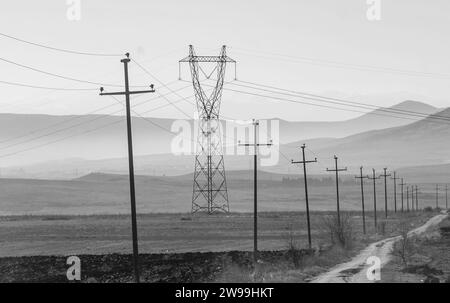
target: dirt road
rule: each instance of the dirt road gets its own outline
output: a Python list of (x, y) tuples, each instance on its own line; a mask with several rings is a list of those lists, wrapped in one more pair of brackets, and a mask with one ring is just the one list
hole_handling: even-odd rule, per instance
[[(319, 276), (310, 282), (315, 283), (370, 283), (366, 275), (367, 270), (371, 265), (365, 263), (370, 256), (375, 256), (379, 258), (381, 262), (381, 268), (390, 261), (392, 248), (396, 241), (400, 240), (400, 236), (396, 236), (373, 243), (370, 245), (349, 262), (338, 265), (327, 272)], [(443, 212), (443, 213), (435, 216), (430, 219), (423, 225), (407, 233), (411, 236), (414, 235), (418, 235), (425, 232), (429, 228), (438, 224), (448, 216), (448, 214)]]

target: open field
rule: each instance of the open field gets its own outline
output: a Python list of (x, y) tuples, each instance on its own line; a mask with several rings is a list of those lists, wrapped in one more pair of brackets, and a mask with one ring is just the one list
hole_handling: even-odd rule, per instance
[[(19, 280), (36, 281), (64, 281), (66, 266), (64, 256), (71, 255), (81, 256), (85, 279), (92, 277), (99, 281), (131, 281), (130, 261), (131, 243), (129, 216), (43, 216), (3, 217), (0, 222), (0, 280), (5, 281)], [(207, 216), (193, 216), (178, 214), (138, 215), (140, 252), (144, 254), (142, 263), (144, 276), (147, 281), (168, 281), (191, 282), (223, 281), (241, 279), (248, 281), (251, 272), (252, 228), (252, 214), (238, 214)], [(349, 213), (353, 230), (351, 249), (331, 249), (329, 233), (323, 226), (324, 219), (331, 213), (323, 212), (312, 212), (312, 229), (313, 245), (318, 255), (305, 261), (305, 267), (298, 271), (286, 251), (292, 239), (299, 250), (307, 248), (306, 218), (304, 213), (280, 213), (262, 213), (259, 217), (259, 244), (265, 266), (265, 271), (270, 272), (270, 279), (277, 281), (305, 281), (314, 275), (348, 259), (369, 243), (398, 233), (399, 218), (403, 217), (412, 227), (421, 225), (436, 212), (422, 212), (403, 214), (391, 214), (384, 224), (380, 212), (380, 228), (375, 232), (370, 215), (367, 219), (368, 230), (367, 235), (362, 235), (361, 218), (357, 212)]]
[[(0, 219), (0, 256), (49, 255), (128, 253), (131, 247), (130, 216), (105, 216), (50, 216), (4, 217)], [(138, 215), (140, 251), (144, 253), (163, 253), (201, 251), (251, 250), (253, 246), (253, 214), (240, 214), (218, 215), (208, 216), (204, 215), (194, 216), (179, 214), (160, 214)], [(306, 247), (307, 240), (306, 217), (305, 213), (260, 213), (258, 222), (260, 250), (277, 250), (286, 249), (291, 233), (301, 247)], [(312, 236), (314, 246), (328, 245), (329, 241), (328, 233), (324, 227), (324, 218), (330, 213), (324, 212), (313, 212), (311, 216)], [(359, 213), (352, 213), (352, 221), (355, 237), (361, 236), (362, 220)], [(400, 214), (389, 216), (386, 222), (386, 234), (395, 229)], [(368, 240), (374, 235), (373, 217), (367, 216)], [(405, 214), (413, 221), (427, 215), (421, 212)], [(385, 214), (378, 213), (380, 227)]]
[[(0, 215), (69, 215), (130, 214), (128, 177), (124, 175), (92, 174), (73, 180), (64, 180), (0, 179)], [(192, 174), (173, 177), (161, 177), (137, 176), (136, 181), (137, 209), (138, 213), (190, 213), (192, 192)], [(303, 183), (299, 180), (282, 181), (284, 175), (261, 172), (258, 177), (259, 189), (258, 205), (261, 211), (266, 212), (305, 211)], [(253, 208), (253, 171), (229, 171), (227, 177), (231, 212), (251, 212)], [(309, 181), (310, 210), (315, 211), (334, 211), (336, 207), (336, 191), (333, 174), (320, 176), (312, 176)], [(361, 210), (361, 196), (359, 184), (353, 175), (348, 176), (342, 175), (343, 182), (340, 186), (341, 210)], [(434, 185), (419, 184), (419, 203), (421, 208), (435, 205)], [(366, 210), (373, 210), (373, 199), (372, 184), (366, 181), (365, 186)], [(384, 209), (384, 183), (378, 179), (377, 190), (377, 200), (378, 210)], [(388, 179), (388, 209), (394, 209), (393, 181)], [(400, 187), (398, 187), (397, 197), (398, 207), (400, 209)], [(444, 195), (440, 194), (440, 201), (442, 207), (444, 202)], [(290, 175), (289, 178), (297, 178), (297, 175)]]
[[(411, 238), (406, 250), (406, 265), (398, 253), (394, 253), (394, 258), (383, 269), (381, 282), (396, 283), (400, 283), (411, 282), (415, 283), (422, 282), (432, 283), (443, 282), (450, 283), (450, 217), (446, 217), (448, 218), (442, 222), (435, 228), (429, 231), (424, 235), (420, 237), (415, 237)], [(393, 250), (399, 252), (401, 243), (397, 243)]]

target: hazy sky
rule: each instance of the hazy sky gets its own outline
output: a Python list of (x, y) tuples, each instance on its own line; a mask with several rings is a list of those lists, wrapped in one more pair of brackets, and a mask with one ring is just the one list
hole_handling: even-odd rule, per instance
[[(65, 0), (14, 0), (3, 4), (0, 13), (0, 32), (34, 42), (71, 50), (106, 53), (129, 53), (164, 83), (175, 81), (178, 77), (178, 60), (187, 55), (188, 45), (193, 44), (199, 54), (217, 54), (221, 45), (227, 44), (229, 56), (238, 61), (238, 79), (333, 97), (339, 97), (386, 106), (408, 99), (420, 100), (439, 107), (446, 107), (448, 103), (450, 72), (450, 2), (446, 0), (381, 0), (381, 21), (369, 21), (366, 16), (368, 5), (365, 0), (225, 1), (204, 0), (177, 1), (171, 0), (159, 1), (137, 0), (128, 1), (108, 0), (81, 0), (81, 21), (69, 21), (66, 15), (68, 7)], [(0, 57), (49, 72), (94, 82), (122, 84), (123, 72), (119, 57), (92, 57), (61, 53), (26, 45), (0, 36)], [(27, 89), (1, 84), (0, 112), (63, 114), (83, 114), (114, 103), (111, 98), (97, 96), (97, 91), (79, 92), (58, 92), (34, 89)], [(351, 112), (322, 109), (312, 106), (284, 103), (225, 91), (223, 98), (222, 114), (246, 120), (253, 117), (277, 117), (293, 120), (339, 120), (359, 115)], [(85, 84), (54, 78), (0, 61), (0, 80), (55, 87), (97, 88), (97, 85)], [(157, 81), (130, 64), (131, 82), (135, 85), (155, 83), (162, 93), (168, 93)], [(183, 114), (170, 106), (145, 114), (149, 116), (183, 118)], [(168, 102), (160, 99), (135, 108), (137, 112), (143, 113)], [(192, 114), (194, 107), (188, 103), (182, 102), (177, 105), (184, 111)], [(122, 107), (118, 104), (99, 112), (107, 114), (120, 111)], [(183, 82), (175, 82), (169, 87), (176, 89), (188, 85)], [(187, 97), (193, 93), (191, 87), (179, 92)], [(188, 66), (184, 66), (183, 73), (185, 79), (189, 79)], [(403, 73), (386, 69), (415, 71), (419, 73)], [(133, 102), (143, 101), (153, 96), (141, 96)], [(231, 80), (233, 72), (231, 66), (226, 80)], [(171, 101), (177, 101), (179, 96), (169, 96)], [(377, 68), (361, 68), (361, 66), (372, 66)]]

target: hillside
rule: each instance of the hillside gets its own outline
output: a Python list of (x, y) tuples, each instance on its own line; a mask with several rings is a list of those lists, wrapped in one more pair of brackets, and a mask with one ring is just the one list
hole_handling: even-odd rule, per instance
[[(340, 139), (322, 140), (316, 146), (313, 140), (309, 146), (319, 158), (326, 160), (328, 157), (327, 165), (332, 165), (332, 156), (336, 155), (341, 159), (340, 164), (355, 169), (361, 165), (380, 168), (386, 166), (392, 168), (396, 168), (410, 166), (440, 164), (445, 164), (450, 162), (450, 142), (444, 139), (450, 136), (450, 122), (435, 119), (433, 115), (421, 120), (408, 125), (379, 130), (369, 131)], [(441, 117), (450, 117), (450, 109), (446, 109), (435, 114)], [(284, 148), (285, 153), (289, 156), (293, 154), (292, 150)]]
[[(46, 162), (50, 161), (47, 166), (54, 170), (59, 166), (86, 160), (95, 160), (121, 158), (126, 157), (127, 153), (126, 144), (126, 130), (124, 117), (103, 115), (73, 116), (60, 116), (13, 114), (0, 114), (0, 157), (3, 158), (2, 168), (13, 167), (16, 175), (27, 166), (38, 163), (43, 167)], [(301, 139), (322, 138), (339, 138), (370, 130), (379, 129), (408, 124), (411, 120), (402, 119), (380, 115), (375, 110), (374, 114), (366, 114), (360, 117), (346, 121), (330, 122), (293, 122), (280, 120), (280, 143), (285, 144)], [(167, 119), (133, 117), (133, 128), (134, 150), (136, 156), (157, 155), (171, 152), (171, 144), (175, 135), (169, 131), (175, 120)], [(406, 101), (392, 107), (427, 113), (436, 111), (434, 107), (418, 102)], [(239, 138), (235, 138), (235, 134), (227, 134), (224, 127), (227, 139), (235, 139), (231, 144), (235, 144)], [(190, 120), (191, 132), (195, 131)], [(187, 139), (189, 132), (181, 136)], [(177, 127), (174, 131), (179, 132)]]
[(427, 115), (437, 113), (438, 109), (425, 103), (414, 101), (405, 101), (385, 109), (377, 109), (369, 113), (353, 119), (337, 122), (292, 122), (280, 121), (281, 138), (280, 143), (287, 143), (296, 141), (300, 138), (305, 139), (320, 138), (324, 137), (329, 138), (340, 138), (372, 130), (383, 129), (410, 124), (415, 121), (407, 118), (403, 115), (399, 114), (394, 114), (395, 111), (406, 111), (422, 113)]

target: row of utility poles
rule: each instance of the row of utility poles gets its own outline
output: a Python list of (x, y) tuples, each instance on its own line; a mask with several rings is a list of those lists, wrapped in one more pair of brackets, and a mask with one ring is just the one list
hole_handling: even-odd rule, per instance
[[(125, 58), (120, 61), (124, 67), (124, 91), (118, 92), (104, 92), (103, 86), (100, 90), (100, 96), (116, 96), (121, 95), (125, 96), (125, 104), (127, 127), (128, 154), (129, 168), (130, 201), (131, 209), (132, 236), (133, 254), (133, 265), (135, 282), (139, 283), (140, 279), (139, 264), (138, 235), (136, 212), (136, 206), (133, 154), (131, 115), (130, 95), (148, 93), (155, 93), (153, 85), (149, 85), (150, 90), (130, 91), (128, 65), (131, 60), (128, 52)], [(258, 256), (257, 211), (257, 165), (258, 150), (259, 146), (272, 146), (272, 143), (258, 143), (258, 130), (259, 122), (253, 119), (254, 131), (254, 143), (239, 144), (242, 146), (250, 146), (254, 147), (254, 253), (253, 258), (256, 266)], [(383, 176), (385, 185), (385, 216), (388, 217), (387, 196), (387, 178), (388, 176), (386, 167), (383, 174), (377, 177), (373, 168), (373, 177), (363, 176), (363, 169), (361, 166), (359, 178), (361, 182), (362, 207), (363, 219), (363, 231), (366, 233), (363, 179), (367, 178), (373, 180), (374, 192), (374, 219), (376, 227), (376, 185), (375, 180)], [(308, 239), (309, 249), (312, 246), (310, 216), (309, 210), (308, 191), (306, 171), (306, 164), (317, 162), (317, 159), (311, 160), (306, 160), (305, 155), (305, 144), (301, 145), (303, 160), (299, 161), (292, 161), (292, 164), (303, 164), (307, 219)], [(334, 155), (335, 165), (335, 169), (325, 169), (329, 172), (335, 172), (336, 178), (336, 188), (338, 225), (340, 225), (339, 178), (339, 172), (347, 171), (347, 168), (338, 168), (338, 157)], [(398, 179), (394, 171), (395, 204), (394, 208), (397, 212), (396, 197), (396, 181)], [(418, 189), (415, 185), (416, 197), (416, 211), (418, 208)], [(403, 187), (405, 184), (402, 177), (402, 185), (401, 198), (403, 212)], [(407, 188), (407, 207), (409, 212), (409, 185)], [(438, 207), (438, 185), (436, 185), (436, 207)], [(448, 208), (447, 191), (447, 184), (446, 187), (446, 208)], [(413, 198), (414, 186), (411, 186), (411, 193)], [(412, 197), (412, 209), (414, 202)]]
[[(396, 171), (393, 172), (393, 176), (387, 173), (387, 168), (383, 168), (383, 173), (378, 176), (376, 174), (376, 170), (372, 168), (372, 177), (363, 174), (363, 168), (361, 165), (359, 176), (354, 177), (360, 180), (361, 194), (361, 201), (363, 228), (363, 233), (366, 234), (366, 227), (364, 191), (364, 179), (373, 180), (373, 194), (374, 224), (377, 229), (377, 213), (376, 190), (376, 180), (384, 177), (384, 182), (385, 218), (388, 218), (387, 178), (390, 176), (394, 183), (394, 212), (397, 213), (397, 180), (401, 180), (400, 187), (401, 185), (401, 212), (419, 211), (419, 191), (417, 185), (407, 185), (402, 178), (398, 178)], [(272, 142), (268, 143), (258, 143), (258, 128), (259, 124), (257, 120), (253, 120), (254, 130), (254, 142), (242, 144), (239, 142), (240, 146), (254, 147), (254, 252), (253, 256), (254, 262), (256, 266), (258, 253), (257, 224), (257, 186), (258, 146), (272, 146)], [(317, 163), (317, 157), (313, 160), (307, 160), (305, 154), (306, 145), (304, 143), (301, 147), (302, 160), (297, 161), (291, 160), (291, 164), (302, 164), (303, 168), (304, 185), (306, 209), (308, 240), (308, 245), (311, 250), (312, 247), (311, 226), (307, 176), (306, 164)], [(334, 155), (335, 167), (332, 169), (326, 168), (326, 172), (335, 172), (336, 184), (337, 218), (339, 226), (341, 224), (340, 215), (339, 182), (339, 172), (347, 171), (347, 168), (339, 168), (338, 163), (338, 157)], [(445, 191), (446, 208), (448, 208), (448, 187), (446, 184)], [(438, 199), (438, 192), (439, 188), (436, 184), (436, 208), (439, 208)], [(406, 185), (406, 211), (404, 205), (404, 188)]]
[[(399, 178), (394, 170), (393, 175), (387, 172), (387, 168), (383, 168), (383, 173), (378, 176), (376, 174), (376, 170), (372, 168), (372, 176), (364, 175), (363, 172), (363, 168), (361, 165), (359, 176), (354, 177), (360, 180), (361, 196), (361, 203), (363, 227), (363, 233), (366, 234), (366, 221), (365, 206), (364, 183), (364, 178), (373, 181), (373, 202), (374, 224), (377, 229), (377, 215), (376, 180), (383, 178), (384, 180), (384, 204), (385, 218), (388, 218), (389, 211), (388, 207), (387, 178), (390, 176), (394, 183), (394, 211), (396, 214), (398, 210), (397, 201), (397, 185), (401, 185), (401, 212), (418, 211), (419, 209), (419, 190), (417, 185), (408, 185), (405, 183), (403, 178)], [(306, 170), (306, 164), (317, 162), (317, 158), (313, 160), (306, 160), (305, 155), (305, 144), (301, 145), (303, 160), (299, 161), (291, 160), (292, 164), (303, 164), (303, 170), (306, 210), (307, 219), (308, 239), (309, 249), (312, 246), (309, 207), (309, 201)], [(347, 168), (338, 168), (338, 157), (334, 155), (335, 164), (335, 168), (331, 169), (327, 168), (326, 172), (334, 172), (336, 177), (336, 190), (337, 216), (338, 224), (341, 225), (340, 214), (339, 183), (339, 172), (347, 171)], [(446, 184), (445, 189), (445, 194), (446, 208), (448, 208), (448, 187)], [(438, 197), (438, 185), (436, 185), (436, 208), (439, 208)], [(404, 188), (406, 185), (406, 210), (404, 204)], [(397, 184), (397, 180), (401, 180), (401, 184)]]

